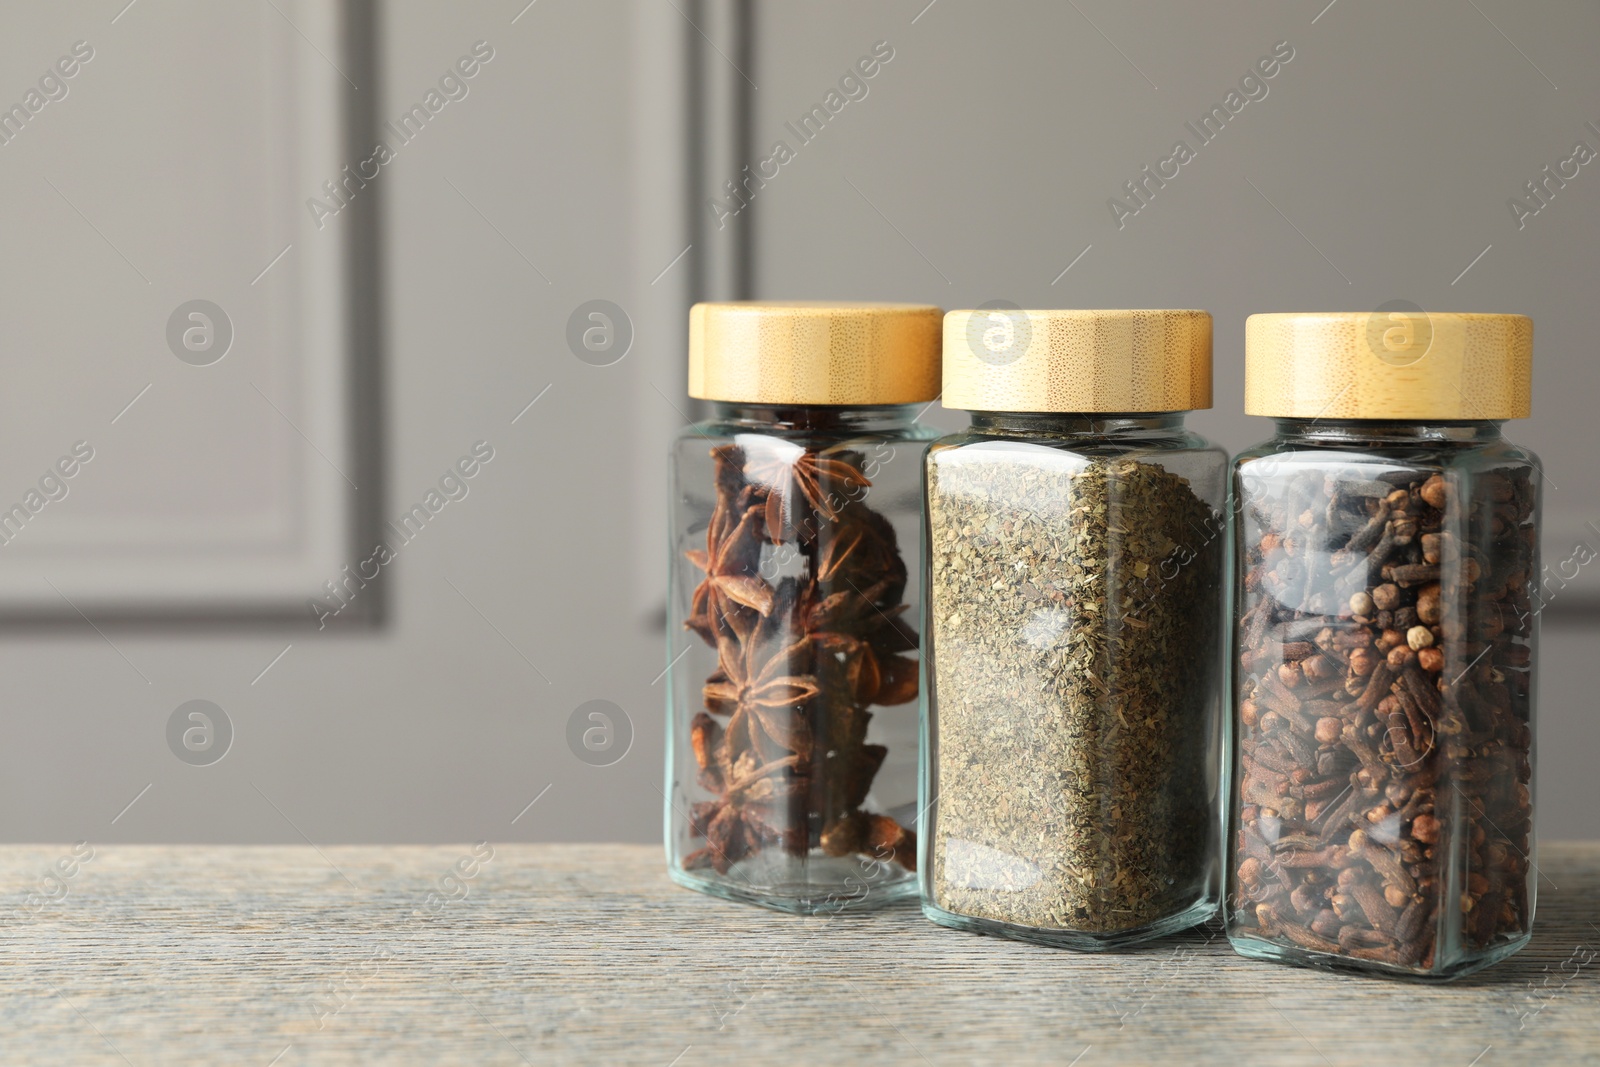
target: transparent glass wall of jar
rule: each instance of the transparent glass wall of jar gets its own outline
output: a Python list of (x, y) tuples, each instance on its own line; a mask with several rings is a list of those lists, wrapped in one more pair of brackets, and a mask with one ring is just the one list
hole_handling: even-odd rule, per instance
[[(1235, 468), (1236, 759), (1232, 781), (1228, 932), (1241, 954), (1287, 962), (1449, 979), (1517, 952), (1530, 938), (1535, 902), (1532, 783), (1537, 616), (1530, 597), (1538, 571), (1539, 466), (1536, 456), (1504, 439), (1500, 419), (1526, 414), (1531, 327), (1517, 316), (1424, 316), (1392, 336), (1423, 336), (1427, 357), (1382, 344), (1393, 318), (1255, 316), (1251, 321), (1252, 412), (1280, 416), (1273, 440), (1238, 457)], [(1291, 393), (1314, 397), (1306, 382), (1345, 381), (1359, 397), (1318, 412), (1283, 399)], [(1280, 377), (1299, 367), (1299, 388), (1285, 389)]]
[[(914, 893), (919, 680), (920, 456), (932, 434), (916, 418), (937, 392), (937, 309), (920, 307), (775, 305), (697, 305), (692, 347), (704, 365), (690, 389), (713, 401), (711, 418), (681, 432), (672, 449), (667, 842), (670, 874), (679, 883), (708, 893), (798, 913), (874, 907)], [(841, 379), (841, 365), (870, 368), (867, 377)]]

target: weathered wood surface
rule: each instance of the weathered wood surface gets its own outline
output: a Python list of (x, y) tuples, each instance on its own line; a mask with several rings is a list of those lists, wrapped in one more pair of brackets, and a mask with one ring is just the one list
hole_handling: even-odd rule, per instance
[(1600, 844), (1545, 846), (1535, 940), (1519, 957), (1450, 987), (1335, 976), (1240, 959), (1206, 929), (1120, 955), (1079, 955), (963, 934), (926, 923), (913, 905), (861, 916), (794, 918), (681, 891), (666, 880), (660, 849), (640, 846), (501, 846), (473, 877), (440, 885), (472, 848), (103, 846), (58, 885), (46, 876), (71, 848), (31, 846), (0, 849), (0, 896), (7, 904), (0, 968), (0, 1062), (7, 1064), (500, 1064), (573, 1062), (646, 1064), (937, 1063), (1175, 1064), (1452, 1065), (1600, 1063)]

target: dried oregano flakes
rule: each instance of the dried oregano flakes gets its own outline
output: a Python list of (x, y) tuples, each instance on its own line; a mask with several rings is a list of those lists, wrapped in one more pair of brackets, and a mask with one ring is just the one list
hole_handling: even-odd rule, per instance
[(985, 442), (932, 449), (928, 462), (930, 616), (934, 681), (932, 903), (955, 914), (1042, 929), (1105, 933), (1135, 929), (1182, 911), (1206, 893), (1209, 867), (1213, 703), (1216, 699), (1218, 587), (1222, 546), (1213, 513), (1182, 477), (1142, 458), (1090, 456), (1023, 442)]

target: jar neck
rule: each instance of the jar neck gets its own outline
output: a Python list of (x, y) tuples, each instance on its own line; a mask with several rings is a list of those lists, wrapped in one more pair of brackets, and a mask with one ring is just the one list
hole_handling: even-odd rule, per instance
[(1063, 437), (1129, 439), (1167, 436), (1183, 433), (1185, 412), (1149, 413), (1096, 413), (1012, 412), (971, 411), (970, 416), (972, 431), (989, 434), (1045, 435)]
[(1281, 441), (1310, 445), (1323, 444), (1343, 446), (1424, 444), (1473, 446), (1502, 440), (1502, 422), (1489, 420), (1456, 420), (1424, 421), (1279, 418), (1275, 420), (1277, 437)]
[(713, 418), (718, 422), (753, 432), (784, 433), (838, 432), (852, 434), (886, 432), (905, 428), (911, 425), (928, 405), (775, 405), (714, 401), (711, 406)]

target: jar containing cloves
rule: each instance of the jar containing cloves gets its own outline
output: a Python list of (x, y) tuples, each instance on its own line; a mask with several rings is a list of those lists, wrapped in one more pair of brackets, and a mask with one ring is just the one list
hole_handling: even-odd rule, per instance
[(1220, 899), (1222, 669), (1225, 452), (1184, 427), (1184, 413), (1211, 404), (1211, 317), (1203, 311), (1026, 311), (997, 309), (949, 312), (944, 323), (944, 405), (971, 411), (969, 430), (937, 441), (926, 455), (928, 683), (924, 714), (921, 892), (924, 915), (947, 926), (1078, 950), (1112, 949), (1194, 925), (1214, 915)]
[(1356, 314), (1268, 314), (1248, 319), (1246, 411), (1277, 419), (1276, 437), (1235, 460), (1235, 762), (1232, 778), (1227, 930), (1236, 950), (1248, 957), (1449, 980), (1516, 953), (1530, 938), (1535, 900), (1532, 792), (1536, 615), (1531, 596), (1538, 573), (1539, 462), (1502, 435), (1501, 423), (1529, 415), (1532, 325), (1518, 315), (1429, 314), (1414, 310)]
[(880, 304), (708, 303), (690, 312), (689, 394), (710, 404), (709, 418), (680, 432), (672, 451), (666, 835), (670, 874), (679, 884), (715, 895), (801, 914), (873, 907), (915, 894), (919, 662), (920, 455), (935, 434), (917, 420), (940, 390), (939, 310), (932, 306)]

